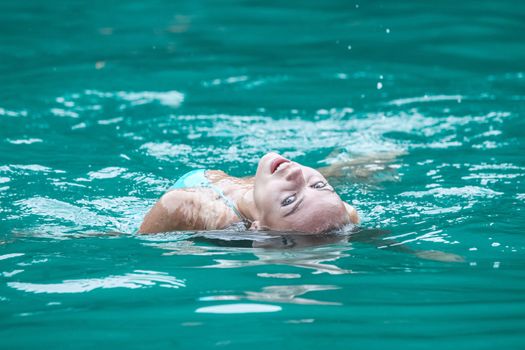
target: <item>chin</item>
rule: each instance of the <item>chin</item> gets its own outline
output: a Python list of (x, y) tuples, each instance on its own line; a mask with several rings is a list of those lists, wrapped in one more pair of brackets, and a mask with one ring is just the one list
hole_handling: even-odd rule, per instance
[(270, 152), (261, 157), (259, 161), (255, 177), (266, 176), (271, 175), (270, 167), (270, 163), (273, 159), (277, 157), (281, 157), (280, 155), (274, 152)]

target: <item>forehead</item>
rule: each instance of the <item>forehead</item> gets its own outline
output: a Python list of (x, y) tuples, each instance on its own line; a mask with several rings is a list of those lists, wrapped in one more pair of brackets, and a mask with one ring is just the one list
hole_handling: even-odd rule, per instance
[(304, 195), (304, 202), (303, 200), (301, 211), (306, 212), (317, 213), (321, 213), (329, 211), (337, 211), (340, 209), (342, 202), (338, 195), (334, 192), (330, 190), (311, 190), (306, 191)]
[(286, 224), (283, 229), (288, 230), (303, 232), (307, 232), (316, 233), (325, 231), (332, 228), (337, 228), (344, 225), (349, 221), (344, 218), (343, 214), (336, 215), (324, 215), (320, 216), (314, 215), (310, 215), (304, 218), (304, 220), (299, 220), (292, 222)]

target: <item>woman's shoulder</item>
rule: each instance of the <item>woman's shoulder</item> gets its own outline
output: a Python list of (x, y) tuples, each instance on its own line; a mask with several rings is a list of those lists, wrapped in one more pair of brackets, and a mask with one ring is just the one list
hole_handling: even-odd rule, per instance
[(206, 176), (209, 181), (213, 183), (218, 182), (225, 179), (232, 178), (232, 176), (228, 175), (228, 174), (221, 170), (206, 170)]
[(171, 190), (165, 193), (147, 214), (139, 230), (139, 233), (151, 233), (166, 232), (186, 230), (207, 230), (224, 228), (230, 225), (232, 219), (231, 214), (221, 201), (216, 200), (215, 195), (209, 188), (182, 188)]
[(198, 230), (220, 229), (231, 224), (231, 221), (235, 219), (232, 215), (230, 210), (223, 201), (217, 199), (217, 194), (209, 188), (185, 188), (183, 189), (176, 189), (166, 192), (161, 198), (159, 202), (166, 211), (166, 214), (173, 217), (174, 221), (178, 222), (179, 229)]

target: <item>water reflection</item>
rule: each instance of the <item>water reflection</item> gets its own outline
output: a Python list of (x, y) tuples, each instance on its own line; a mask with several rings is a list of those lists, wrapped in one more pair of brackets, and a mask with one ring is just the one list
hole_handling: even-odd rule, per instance
[(353, 249), (349, 245), (338, 249), (328, 249), (309, 251), (266, 251), (262, 250), (258, 251), (253, 251), (258, 260), (246, 259), (215, 259), (215, 264), (202, 266), (204, 268), (237, 268), (267, 265), (282, 265), (303, 268), (313, 270), (313, 273), (325, 273), (333, 275), (354, 273), (353, 271), (336, 266), (335, 261), (341, 258), (351, 256), (343, 252)]
[(333, 285), (321, 285), (315, 284), (313, 285), (287, 285), (269, 286), (265, 287), (260, 291), (244, 291), (243, 294), (228, 294), (209, 296), (198, 298), (202, 301), (219, 301), (246, 300), (264, 302), (284, 303), (308, 305), (342, 305), (338, 302), (323, 301), (310, 298), (298, 297), (310, 292), (320, 291), (335, 290), (340, 289), (340, 287)]
[(139, 270), (136, 270), (131, 273), (127, 273), (123, 275), (115, 275), (99, 278), (92, 278), (67, 280), (57, 283), (46, 283), (8, 282), (8, 286), (17, 290), (34, 293), (78, 293), (89, 292), (96, 289), (101, 289), (122, 288), (135, 289), (145, 287), (157, 286), (165, 288), (174, 288), (185, 287), (185, 281), (178, 279), (163, 272)]
[[(464, 262), (463, 257), (450, 253), (434, 250), (416, 250), (404, 244), (421, 239), (430, 240), (430, 236), (434, 237), (434, 232), (428, 232), (422, 235), (407, 239), (401, 236), (391, 236), (389, 231), (377, 229), (359, 229), (352, 227), (337, 233), (313, 235), (308, 234), (269, 232), (240, 232), (218, 231), (181, 234), (171, 234), (149, 237), (140, 237), (147, 241), (142, 244), (165, 250), (164, 256), (177, 255), (224, 256), (212, 259), (212, 263), (197, 267), (202, 268), (220, 268), (224, 269), (276, 265), (295, 267), (310, 270), (315, 274), (325, 273), (332, 275), (358, 273), (359, 271), (349, 269), (338, 266), (337, 261), (351, 256), (350, 251), (354, 249), (352, 243), (363, 243), (381, 249), (389, 250), (415, 256), (421, 259), (444, 262)], [(262, 277), (291, 278), (300, 278), (300, 275), (288, 274), (278, 274), (274, 276), (270, 273), (263, 272)]]
[[(221, 255), (229, 257), (224, 259), (214, 259), (212, 264), (201, 266), (201, 268), (237, 268), (270, 265), (283, 265), (311, 269), (313, 273), (346, 274), (353, 272), (339, 267), (334, 263), (339, 259), (350, 255), (346, 252), (353, 249), (348, 240), (349, 235), (337, 234), (307, 235), (297, 234), (284, 234), (270, 233), (266, 234), (245, 232), (209, 232), (195, 234), (190, 236), (186, 235), (183, 239), (175, 237), (176, 241), (144, 243), (144, 244), (169, 251), (162, 255), (195, 255), (210, 256)], [(244, 253), (249, 255), (245, 258), (233, 259), (234, 253)]]

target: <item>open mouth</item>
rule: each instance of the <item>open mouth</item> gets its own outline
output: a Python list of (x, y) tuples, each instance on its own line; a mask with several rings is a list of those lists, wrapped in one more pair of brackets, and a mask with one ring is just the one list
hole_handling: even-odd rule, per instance
[(271, 172), (271, 174), (273, 174), (279, 169), (282, 164), (289, 163), (290, 161), (284, 158), (280, 157), (272, 161), (270, 168)]

